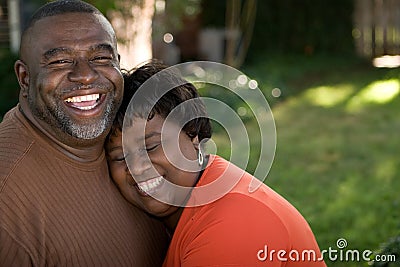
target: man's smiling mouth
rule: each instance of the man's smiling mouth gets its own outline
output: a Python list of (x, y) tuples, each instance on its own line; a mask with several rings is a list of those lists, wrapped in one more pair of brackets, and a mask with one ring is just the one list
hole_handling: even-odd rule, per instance
[(63, 101), (69, 106), (83, 111), (87, 111), (93, 109), (100, 104), (101, 94), (96, 93), (94, 94), (69, 97)]

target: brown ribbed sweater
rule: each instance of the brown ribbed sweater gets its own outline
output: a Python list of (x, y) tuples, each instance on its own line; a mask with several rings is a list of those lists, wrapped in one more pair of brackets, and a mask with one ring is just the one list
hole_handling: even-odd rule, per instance
[(104, 153), (96, 161), (85, 163), (75, 161), (65, 155), (51, 145), (48, 139), (29, 123), (18, 109), (14, 108), (4, 118), (0, 126), (0, 266), (140, 266), (161, 266), (167, 246), (167, 240), (164, 229), (160, 223), (152, 219), (128, 203), (121, 195), (109, 177)]

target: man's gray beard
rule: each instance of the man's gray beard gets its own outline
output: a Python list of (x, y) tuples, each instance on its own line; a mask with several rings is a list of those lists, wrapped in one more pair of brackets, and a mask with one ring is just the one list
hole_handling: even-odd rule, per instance
[(88, 122), (87, 124), (81, 125), (74, 124), (70, 119), (66, 118), (64, 113), (60, 112), (56, 114), (57, 118), (61, 119), (61, 123), (65, 121), (66, 122), (63, 127), (63, 130), (72, 136), (78, 138), (88, 140), (96, 138), (103, 134), (111, 123), (113, 118), (112, 117), (112, 110), (113, 102), (108, 104), (107, 104), (104, 116), (100, 121), (94, 122)]
[(114, 114), (115, 101), (113, 100), (107, 104), (103, 117), (100, 121), (92, 122), (89, 118), (85, 124), (78, 124), (74, 123), (71, 120), (60, 107), (59, 105), (55, 105), (55, 108), (37, 109), (36, 104), (28, 100), (30, 107), (34, 114), (34, 115), (43, 120), (50, 125), (60, 128), (64, 132), (76, 138), (88, 140), (96, 138), (103, 134), (106, 130), (112, 123)]

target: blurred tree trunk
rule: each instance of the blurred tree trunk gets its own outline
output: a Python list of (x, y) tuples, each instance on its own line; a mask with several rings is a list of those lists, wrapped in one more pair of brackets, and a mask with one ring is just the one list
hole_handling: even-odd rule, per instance
[(252, 37), (255, 19), (256, 16), (257, 0), (244, 0), (244, 4), (241, 0), (227, 0), (226, 13), (226, 28), (227, 32), (226, 37), (226, 44), (225, 63), (233, 67), (238, 68), (242, 65), (245, 59)]
[(138, 64), (143, 62), (152, 58), (152, 23), (155, 10), (155, 0), (142, 0), (138, 1), (124, 0), (117, 0), (115, 3), (115, 8), (109, 11), (108, 15), (117, 35), (118, 41), (118, 50), (121, 56), (121, 68), (130, 69)]

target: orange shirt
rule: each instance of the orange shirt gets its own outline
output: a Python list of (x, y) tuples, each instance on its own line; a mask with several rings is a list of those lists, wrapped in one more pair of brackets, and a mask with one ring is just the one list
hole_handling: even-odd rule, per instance
[(168, 267), (180, 266), (184, 267), (203, 266), (290, 266), (314, 267), (325, 266), (324, 261), (320, 260), (320, 251), (314, 236), (308, 224), (299, 212), (287, 201), (263, 183), (255, 192), (249, 193), (249, 183), (254, 177), (218, 156), (210, 155), (208, 166), (204, 171), (196, 187), (200, 187), (209, 184), (225, 175), (225, 178), (240, 175), (240, 179), (229, 192), (217, 200), (202, 206), (192, 205), (197, 201), (203, 198), (194, 191), (189, 202), (192, 206), (184, 209), (175, 231), (163, 266)]

